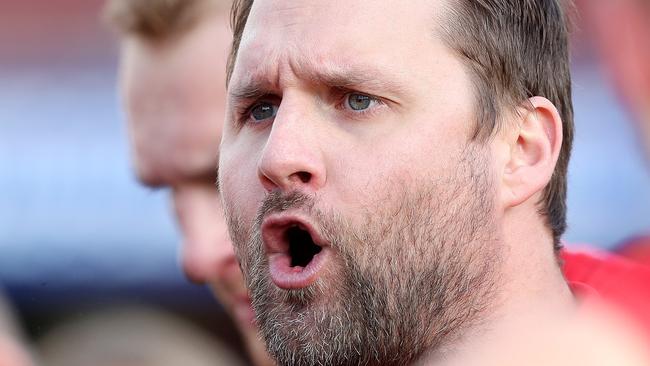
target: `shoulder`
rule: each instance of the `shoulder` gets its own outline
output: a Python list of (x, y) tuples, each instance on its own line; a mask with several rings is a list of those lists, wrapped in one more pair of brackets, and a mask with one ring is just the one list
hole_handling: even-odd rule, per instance
[(647, 335), (650, 341), (650, 267), (634, 262), (616, 254), (592, 249), (582, 249), (578, 250), (563, 250), (561, 256), (563, 263), (563, 272), (566, 280), (573, 290), (577, 298), (586, 293), (588, 297), (593, 298), (592, 294), (600, 301), (616, 308), (624, 315), (639, 325)]

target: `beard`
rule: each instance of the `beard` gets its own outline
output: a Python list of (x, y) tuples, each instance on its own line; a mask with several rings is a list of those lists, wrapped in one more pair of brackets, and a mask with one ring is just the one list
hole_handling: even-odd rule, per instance
[[(288, 193), (273, 192), (266, 197), (251, 228), (246, 228), (234, 211), (226, 209), (232, 238), (251, 296), (259, 327), (270, 354), (281, 365), (409, 365), (426, 354), (440, 352), (462, 336), (465, 331), (479, 323), (493, 302), (500, 256), (494, 214), (494, 191), (490, 183), (489, 169), (479, 148), (471, 148), (464, 153), (453, 172), (444, 177), (391, 185), (396, 188), (377, 197), (353, 219), (347, 218), (333, 210), (320, 210), (314, 198), (296, 191)], [(262, 221), (269, 213), (299, 209), (314, 221), (331, 248), (333, 253), (318, 279), (308, 287), (296, 290), (282, 290), (270, 280), (268, 260), (264, 250), (260, 230)]]

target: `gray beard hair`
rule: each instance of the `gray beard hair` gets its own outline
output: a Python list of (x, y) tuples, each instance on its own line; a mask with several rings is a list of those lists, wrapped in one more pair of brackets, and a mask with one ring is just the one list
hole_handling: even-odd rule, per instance
[[(227, 214), (232, 236), (247, 284), (250, 290), (258, 324), (270, 355), (281, 365), (407, 365), (430, 353), (452, 345), (468, 329), (479, 324), (493, 303), (501, 255), (494, 218), (494, 192), (490, 183), (489, 170), (479, 149), (470, 149), (458, 164), (458, 169), (450, 176), (409, 185), (397, 184), (403, 190), (390, 192), (373, 207), (365, 210), (361, 223), (353, 223), (334, 213), (325, 213), (315, 208), (314, 198), (298, 192), (269, 194), (263, 202), (253, 227), (247, 231), (241, 220), (231, 212)], [(298, 290), (280, 290), (271, 280), (259, 228), (264, 217), (273, 212), (282, 211), (299, 208), (315, 221), (334, 251), (325, 274), (309, 287)]]

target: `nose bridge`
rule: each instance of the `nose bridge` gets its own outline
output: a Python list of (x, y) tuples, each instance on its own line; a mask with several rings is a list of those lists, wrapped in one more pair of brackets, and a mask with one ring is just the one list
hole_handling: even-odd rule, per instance
[(310, 105), (309, 97), (295, 94), (291, 96), (286, 94), (276, 115), (259, 162), (258, 172), (263, 185), (268, 190), (279, 189), (283, 190), (300, 189), (316, 190), (324, 184), (326, 174), (324, 161), (322, 152), (320, 135), (322, 127), (318, 122), (318, 117), (314, 107)]

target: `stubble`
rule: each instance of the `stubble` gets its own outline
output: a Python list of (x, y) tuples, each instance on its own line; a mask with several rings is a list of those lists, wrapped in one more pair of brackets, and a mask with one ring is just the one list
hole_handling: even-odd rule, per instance
[[(281, 365), (409, 365), (426, 353), (434, 352), (454, 342), (468, 329), (479, 323), (493, 302), (500, 257), (499, 247), (495, 244), (494, 197), (488, 165), (480, 147), (470, 145), (459, 161), (456, 169), (445, 177), (430, 178), (408, 183), (392, 184), (393, 190), (382, 193), (355, 218), (347, 218), (332, 209), (321, 210), (313, 197), (297, 192), (273, 192), (266, 197), (250, 230), (232, 212), (228, 214), (231, 232), (251, 295), (261, 333), (273, 358)], [(261, 222), (268, 214), (297, 208), (314, 220), (335, 254), (331, 264), (314, 284), (301, 290), (281, 290), (271, 281), (260, 232)]]

